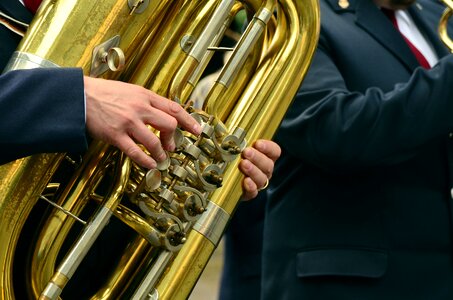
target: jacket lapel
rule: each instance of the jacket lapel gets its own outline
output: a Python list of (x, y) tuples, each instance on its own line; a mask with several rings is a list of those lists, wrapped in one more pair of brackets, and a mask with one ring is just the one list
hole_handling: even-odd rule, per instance
[(416, 58), (399, 32), (394, 27), (390, 20), (385, 16), (373, 2), (368, 0), (364, 1), (358, 1), (356, 15), (356, 23), (371, 35), (394, 55), (411, 71), (420, 66)]
[[(326, 0), (338, 14), (349, 12), (350, 13), (355, 13), (355, 23), (370, 35), (397, 58), (410, 72), (420, 65), (415, 57), (399, 32), (394, 27), (390, 20), (382, 13), (372, 0)], [(346, 8), (344, 2), (348, 4)]]
[[(428, 41), (430, 42), (439, 58), (440, 58), (450, 53), (443, 43), (440, 39), (437, 30), (437, 28), (433, 28), (430, 24), (436, 24), (439, 22), (441, 15), (436, 16), (436, 15), (432, 16), (426, 15), (422, 4), (418, 3), (412, 6), (409, 11), (414, 21), (422, 32), (424, 33)], [(434, 17), (435, 19), (427, 23), (427, 18)], [(424, 15), (424, 17), (421, 16)]]

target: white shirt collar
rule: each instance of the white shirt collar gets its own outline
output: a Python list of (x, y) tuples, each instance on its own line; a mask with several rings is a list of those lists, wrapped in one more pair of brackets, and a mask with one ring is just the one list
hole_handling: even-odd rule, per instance
[(432, 46), (423, 35), (418, 28), (409, 13), (405, 10), (396, 10), (395, 15), (400, 32), (420, 51), (429, 63), (431, 67), (435, 65), (438, 61), (437, 55)]

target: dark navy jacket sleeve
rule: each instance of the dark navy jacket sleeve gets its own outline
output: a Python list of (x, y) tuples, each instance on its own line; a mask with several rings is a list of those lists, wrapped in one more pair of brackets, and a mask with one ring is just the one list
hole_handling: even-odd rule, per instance
[[(280, 129), (278, 141), (295, 157), (303, 157), (309, 161), (319, 163), (323, 162), (335, 166), (347, 165), (348, 167), (378, 165), (385, 163), (398, 163), (410, 157), (417, 148), (433, 139), (446, 136), (453, 126), (453, 91), (444, 87), (453, 81), (453, 56), (446, 57), (435, 67), (429, 71), (418, 69), (408, 83), (396, 85), (393, 90), (385, 92), (377, 88), (370, 88), (363, 92), (351, 91), (345, 86), (340, 73), (328, 59), (321, 50), (319, 50), (308, 79), (300, 90), (290, 111)], [(297, 135), (305, 137), (301, 139), (288, 138)]]
[[(366, 32), (357, 30), (344, 15), (344, 40), (334, 36), (339, 29), (330, 27), (329, 20), (323, 23), (321, 38), (312, 65), (302, 86), (279, 131), (276, 139), (290, 155), (318, 165), (324, 168), (341, 169), (346, 167), (350, 170), (378, 165), (399, 163), (408, 160), (422, 146), (434, 139), (445, 138), (453, 127), (453, 90), (449, 87), (453, 81), (453, 58), (450, 54), (440, 60), (430, 71), (417, 67), (411, 76), (412, 69), (401, 64), (389, 49), (380, 45)], [(388, 36), (395, 40), (400, 37), (393, 38), (394, 31), (388, 21), (388, 27), (379, 27), (382, 37)], [(338, 16), (332, 16), (337, 22), (331, 25), (341, 26)], [(327, 8), (325, 19), (329, 19)], [(395, 48), (397, 52), (399, 45), (395, 43)], [(375, 13), (376, 17), (384, 17)], [(295, 139), (296, 135), (303, 138)]]
[(52, 152), (76, 152), (83, 151), (87, 146), (87, 137), (86, 133), (83, 77), (81, 69), (73, 68), (57, 68), (53, 69), (38, 69), (13, 71), (0, 75), (0, 110), (2, 114), (0, 121), (0, 164), (22, 157), (37, 153)]
[(417, 0), (407, 11), (438, 56), (440, 62), (429, 70), (423, 70), (400, 34), (372, 0), (321, 0), (321, 38), (311, 67), (276, 137), (282, 148), (282, 155), (277, 161), (267, 194), (266, 214), (264, 219), (261, 288), (261, 300), (334, 299), (338, 300), (363, 299), (371, 300), (392, 299), (453, 299), (452, 235), (453, 205), (453, 88), (453, 58), (438, 38), (437, 29), (440, 16), (445, 8), (439, 1)]

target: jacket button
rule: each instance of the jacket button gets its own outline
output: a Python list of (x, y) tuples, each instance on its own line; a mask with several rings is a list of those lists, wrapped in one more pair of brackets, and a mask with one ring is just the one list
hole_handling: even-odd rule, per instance
[(449, 135), (448, 135), (450, 139), (453, 139), (453, 132), (450, 132)]

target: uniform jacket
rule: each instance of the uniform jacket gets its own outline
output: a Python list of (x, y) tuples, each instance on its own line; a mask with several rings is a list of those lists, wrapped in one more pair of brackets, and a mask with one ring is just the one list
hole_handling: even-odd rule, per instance
[(255, 300), (260, 300), (261, 278), (261, 258), (263, 234), (264, 216), (264, 212), (266, 201), (266, 192), (260, 192), (257, 197), (250, 201), (244, 201), (240, 203), (229, 224), (223, 239), (224, 243), (224, 262), (222, 270), (221, 283), (219, 295), (219, 300), (236, 300), (240, 299)]
[[(67, 68), (65, 69), (40, 69), (20, 71), (14, 71), (0, 75), (0, 111), (2, 115), (0, 119), (0, 163), (8, 162), (17, 158), (37, 153), (48, 152), (78, 152), (87, 148), (87, 139), (85, 125), (85, 114), (83, 81), (82, 70), (75, 68)], [(20, 40), (20, 36), (13, 33), (0, 24), (0, 70), (3, 69)], [(1, 0), (0, 5), (0, 11), (21, 21), (28, 23), (33, 16), (16, 0)]]
[(453, 164), (453, 59), (438, 37), (437, 26), (444, 7), (439, 1), (417, 1), (408, 11), (439, 57), (439, 63), (430, 70), (422, 69), (400, 35), (372, 0), (349, 0), (349, 8), (341, 8), (336, 0), (322, 0), (321, 5), (321, 33), (318, 47), (310, 69), (276, 137), (283, 150), (273, 175), (265, 217), (263, 266), (262, 299), (453, 299), (453, 202), (451, 193)]

